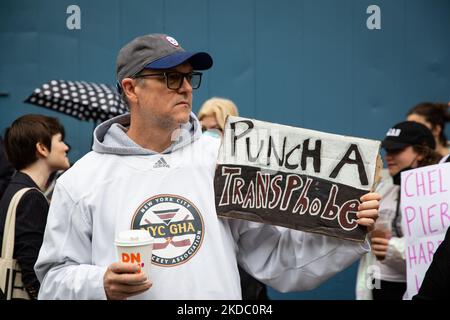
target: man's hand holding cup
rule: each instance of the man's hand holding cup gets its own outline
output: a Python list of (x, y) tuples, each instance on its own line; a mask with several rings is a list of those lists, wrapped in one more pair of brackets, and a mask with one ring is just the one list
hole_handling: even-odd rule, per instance
[(107, 298), (110, 300), (124, 300), (132, 296), (143, 293), (153, 286), (146, 273), (142, 271), (140, 265), (129, 263), (117, 262), (108, 266), (108, 268), (104, 276), (104, 286)]
[(104, 286), (106, 295), (108, 299), (126, 299), (132, 296), (144, 293), (153, 285), (149, 279), (153, 244), (153, 239), (145, 230), (127, 230), (120, 233), (115, 242), (119, 261), (110, 265), (104, 275)]

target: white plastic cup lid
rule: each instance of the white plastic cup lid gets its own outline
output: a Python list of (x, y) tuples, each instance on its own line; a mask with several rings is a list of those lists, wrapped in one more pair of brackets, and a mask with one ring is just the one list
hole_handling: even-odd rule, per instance
[(148, 232), (144, 230), (127, 230), (120, 232), (118, 236), (115, 241), (115, 244), (121, 246), (137, 246), (150, 244), (154, 242), (154, 238), (150, 236), (149, 232)]

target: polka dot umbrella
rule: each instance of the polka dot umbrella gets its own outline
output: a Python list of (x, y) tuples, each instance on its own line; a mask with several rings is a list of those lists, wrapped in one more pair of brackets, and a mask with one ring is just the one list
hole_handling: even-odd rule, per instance
[(50, 80), (50, 82), (43, 84), (40, 88), (36, 88), (34, 91), (24, 102), (40, 106), (66, 114), (79, 119), (87, 121), (92, 120), (96, 123), (104, 121), (118, 115), (128, 112), (127, 107), (115, 88), (104, 84), (93, 83), (82, 81)]

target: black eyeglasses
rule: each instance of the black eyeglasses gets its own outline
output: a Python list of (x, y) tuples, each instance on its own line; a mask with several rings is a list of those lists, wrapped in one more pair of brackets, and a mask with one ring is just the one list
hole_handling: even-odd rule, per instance
[(163, 73), (151, 74), (143, 74), (134, 76), (133, 78), (157, 77), (163, 78), (164, 77), (166, 81), (167, 88), (174, 90), (180, 89), (183, 83), (184, 79), (186, 79), (193, 89), (198, 89), (201, 83), (202, 73), (200, 72), (180, 73), (182, 72), (161, 72)]

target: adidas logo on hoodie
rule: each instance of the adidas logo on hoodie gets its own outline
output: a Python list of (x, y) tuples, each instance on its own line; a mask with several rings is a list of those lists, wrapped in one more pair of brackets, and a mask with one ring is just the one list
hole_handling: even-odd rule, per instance
[(160, 168), (165, 167), (170, 168), (170, 167), (167, 163), (164, 158), (161, 157), (154, 165), (153, 168)]

